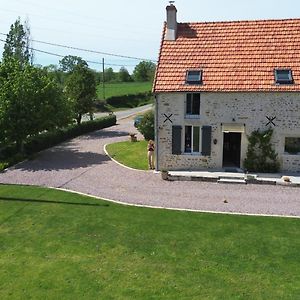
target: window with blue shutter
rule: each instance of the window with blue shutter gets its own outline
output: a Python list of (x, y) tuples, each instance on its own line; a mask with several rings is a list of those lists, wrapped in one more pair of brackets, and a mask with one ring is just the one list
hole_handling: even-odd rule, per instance
[(212, 127), (210, 126), (203, 126), (202, 129), (202, 155), (206, 156), (210, 156), (211, 154), (211, 145)]
[(172, 125), (172, 154), (179, 155), (181, 154), (181, 134), (182, 128), (183, 127), (174, 125), (173, 127)]

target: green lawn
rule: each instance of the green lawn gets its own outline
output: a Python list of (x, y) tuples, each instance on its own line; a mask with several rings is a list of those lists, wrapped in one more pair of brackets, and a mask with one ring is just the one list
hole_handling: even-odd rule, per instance
[[(152, 82), (130, 82), (128, 83), (109, 83), (105, 84), (105, 99), (109, 98), (113, 96), (120, 96), (124, 95), (141, 93), (146, 92), (150, 92), (152, 88)], [(103, 99), (103, 89), (102, 85), (98, 85), (97, 90), (97, 94), (99, 99)]]
[(132, 142), (128, 141), (111, 144), (107, 145), (106, 149), (110, 156), (119, 162), (127, 166), (135, 169), (146, 170), (148, 169), (147, 152), (147, 141), (143, 140), (144, 141)]
[(185, 212), (123, 206), (70, 193), (42, 188), (0, 185), (0, 299), (300, 299), (300, 221), (296, 219), (222, 215)]

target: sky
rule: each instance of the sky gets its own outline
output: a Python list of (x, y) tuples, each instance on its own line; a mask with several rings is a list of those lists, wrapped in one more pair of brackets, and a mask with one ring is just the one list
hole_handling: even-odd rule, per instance
[[(0, 0), (0, 39), (6, 39), (1, 33), (7, 34), (11, 25), (19, 16), (22, 21), (28, 20), (30, 25), (32, 39), (47, 42), (98, 51), (108, 53), (157, 61), (163, 24), (166, 19), (166, 7), (169, 1), (159, 0), (146, 1), (142, 0), (53, 0), (49, 1), (37, 0)], [(300, 0), (211, 0), (207, 1), (201, 0), (178, 0), (174, 2), (177, 9), (177, 16), (178, 22), (195, 22), (241, 20), (267, 19), (300, 18)], [(32, 48), (61, 55), (74, 55), (79, 56), (86, 60), (99, 63), (89, 63), (90, 67), (97, 70), (101, 70), (102, 57), (105, 61), (105, 67), (111, 67), (115, 70), (119, 70), (121, 66), (125, 66), (130, 72), (140, 60), (131, 58), (121, 58), (108, 55), (85, 52), (42, 44), (37, 42), (33, 42)], [(59, 64), (60, 57), (35, 52), (35, 63), (43, 65)], [(0, 54), (3, 50), (3, 42), (0, 41)]]

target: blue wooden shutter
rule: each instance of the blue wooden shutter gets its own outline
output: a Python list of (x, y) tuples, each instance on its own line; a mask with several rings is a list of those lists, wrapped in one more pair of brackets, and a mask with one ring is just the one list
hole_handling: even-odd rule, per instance
[(181, 154), (181, 135), (182, 127), (180, 126), (174, 126), (176, 125), (172, 126), (172, 154), (178, 155)]
[(209, 156), (211, 155), (211, 137), (212, 127), (210, 126), (203, 126), (202, 129), (202, 155)]

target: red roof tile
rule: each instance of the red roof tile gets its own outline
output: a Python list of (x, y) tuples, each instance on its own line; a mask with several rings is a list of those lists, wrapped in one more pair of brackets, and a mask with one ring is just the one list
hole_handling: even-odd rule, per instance
[[(300, 91), (300, 19), (282, 20), (241, 21), (229, 22), (193, 23), (178, 23), (178, 35), (176, 41), (164, 41), (165, 28), (163, 32), (163, 37), (160, 50), (159, 60), (154, 83), (153, 91), (157, 93), (161, 92), (208, 91)], [(289, 85), (276, 85), (274, 79), (274, 72), (275, 68), (291, 68), (295, 84)], [(190, 85), (185, 83), (186, 70), (203, 69), (203, 85)]]

